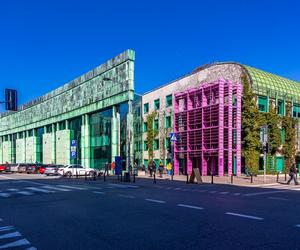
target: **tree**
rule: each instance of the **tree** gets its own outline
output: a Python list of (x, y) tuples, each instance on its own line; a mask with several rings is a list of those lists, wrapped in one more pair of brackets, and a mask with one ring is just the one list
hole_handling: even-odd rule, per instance
[(245, 159), (245, 163), (248, 170), (251, 174), (258, 174), (258, 163), (260, 152), (261, 145), (260, 142), (260, 129), (261, 117), (256, 104), (256, 100), (254, 95), (251, 89), (250, 84), (246, 75), (242, 75), (243, 88), (243, 92), (242, 103), (243, 101), (242, 110), (242, 148), (243, 156)]
[(295, 155), (296, 151), (295, 144), (295, 135), (296, 137), (295, 131), (295, 127), (296, 123), (295, 119), (292, 118), (291, 104), (289, 102), (286, 106), (286, 114), (282, 119), (282, 128), (284, 129), (285, 133), (285, 138), (283, 146), (283, 152), (285, 164), (284, 165), (284, 170), (286, 174), (288, 172), (291, 165), (295, 160)]
[(154, 125), (153, 127), (155, 116), (156, 118), (156, 113), (154, 110), (153, 112), (147, 115), (147, 139), (148, 153), (149, 161), (150, 163), (153, 159), (153, 146), (155, 138), (158, 134), (158, 130), (154, 130)]

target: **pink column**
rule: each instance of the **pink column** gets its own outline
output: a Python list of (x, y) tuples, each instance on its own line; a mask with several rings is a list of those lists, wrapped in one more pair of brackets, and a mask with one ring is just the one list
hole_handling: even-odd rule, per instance
[(203, 176), (207, 176), (207, 161), (204, 156), (203, 151), (202, 154), (202, 160), (201, 158), (202, 162), (201, 165), (202, 163), (202, 174)]
[(191, 174), (192, 172), (192, 159), (188, 154), (187, 159), (187, 170), (188, 174)]
[(219, 83), (219, 126), (218, 145), (218, 174), (219, 176), (223, 176), (224, 174), (224, 87), (225, 83), (224, 80), (220, 80)]
[(207, 99), (204, 93), (204, 90), (202, 85), (201, 92), (202, 90), (202, 96), (201, 94), (202, 100), (202, 105), (201, 109), (202, 109), (201, 115), (202, 115), (201, 119), (202, 127), (201, 125), (202, 136), (201, 141), (202, 139), (202, 160), (201, 158), (202, 164), (201, 162), (202, 167), (201, 172), (202, 170), (202, 175), (205, 176), (207, 175), (207, 162), (204, 156), (204, 152), (206, 149), (204, 145), (204, 127), (205, 129), (204, 122), (204, 108), (207, 104)]
[(232, 138), (232, 132), (233, 134), (232, 127), (232, 97), (233, 87), (231, 82), (229, 82), (228, 85), (228, 175), (232, 175)]
[(236, 175), (239, 176), (240, 176), (241, 172), (241, 121), (242, 109), (241, 105), (242, 93), (242, 86), (243, 85), (239, 84), (237, 86), (237, 111), (236, 130), (236, 162), (237, 168)]
[(175, 155), (174, 158), (174, 173), (175, 175), (179, 174), (179, 161), (177, 157)]
[[(177, 131), (177, 128), (176, 113), (178, 113), (179, 106), (178, 105), (176, 95), (175, 94), (173, 100), (174, 100), (173, 104), (174, 114), (173, 112), (174, 129), (174, 133), (178, 132)], [(177, 142), (173, 142), (174, 147), (173, 154), (174, 168), (173, 166), (174, 170), (174, 174), (178, 174), (179, 172), (179, 162), (177, 157), (176, 156), (177, 148), (176, 150)]]

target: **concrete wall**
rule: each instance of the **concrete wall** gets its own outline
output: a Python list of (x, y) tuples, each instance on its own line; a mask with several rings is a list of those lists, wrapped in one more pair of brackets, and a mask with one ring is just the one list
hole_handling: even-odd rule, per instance
[(70, 130), (62, 130), (56, 132), (56, 163), (65, 165), (70, 163), (70, 143), (71, 139), (70, 134)]
[(16, 163), (25, 163), (26, 161), (26, 142), (25, 138), (20, 138), (22, 139), (17, 139), (16, 142)]
[(28, 137), (25, 139), (26, 143), (26, 157), (25, 162), (28, 163), (36, 163), (37, 159), (36, 152), (37, 154), (37, 137), (35, 136), (30, 136), (32, 137)]

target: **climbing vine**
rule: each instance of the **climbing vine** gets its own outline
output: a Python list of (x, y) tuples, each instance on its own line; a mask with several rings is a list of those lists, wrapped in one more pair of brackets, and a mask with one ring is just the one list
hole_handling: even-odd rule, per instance
[(295, 158), (296, 149), (295, 146), (295, 135), (296, 137), (295, 131), (295, 127), (296, 123), (295, 119), (292, 118), (292, 110), (291, 105), (289, 102), (286, 106), (286, 114), (282, 119), (282, 128), (284, 129), (285, 133), (285, 138), (282, 150), (283, 152), (284, 157), (285, 161), (284, 168), (284, 172), (286, 173), (288, 172), (291, 165), (294, 162)]
[(156, 116), (156, 112), (154, 110), (153, 112), (147, 115), (147, 140), (148, 152), (149, 162), (153, 160), (154, 153), (153, 148), (153, 146), (155, 138), (158, 134), (158, 130), (155, 130), (154, 127), (154, 120)]

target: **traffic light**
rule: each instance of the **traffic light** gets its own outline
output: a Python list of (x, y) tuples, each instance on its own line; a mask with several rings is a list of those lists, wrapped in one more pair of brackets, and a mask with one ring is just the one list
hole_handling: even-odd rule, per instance
[(15, 111), (17, 111), (17, 91), (12, 89), (5, 89), (5, 98), (6, 110)]

